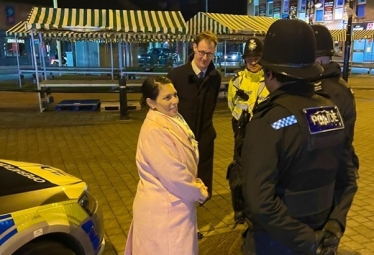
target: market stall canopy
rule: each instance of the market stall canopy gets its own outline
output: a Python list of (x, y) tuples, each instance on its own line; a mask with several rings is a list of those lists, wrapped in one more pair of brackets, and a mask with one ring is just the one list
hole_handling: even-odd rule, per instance
[(271, 25), (277, 20), (276, 18), (259, 16), (247, 16), (252, 20), (251, 22), (251, 26), (252, 24), (253, 28), (261, 31), (265, 31), (265, 35)]
[[(373, 39), (374, 37), (374, 30), (353, 30), (352, 33), (352, 40), (369, 39)], [(330, 30), (330, 32), (335, 42), (336, 41), (346, 41), (346, 32), (348, 32), (344, 29), (340, 29), (338, 30)]]
[(30, 31), (26, 29), (26, 22), (24, 21), (20, 21), (22, 22), (19, 22), (15, 25), (7, 30), (6, 33), (7, 37), (8, 36), (26, 37), (30, 35)]
[[(49, 31), (51, 32), (56, 31), (68, 31), (73, 32), (74, 38), (84, 38), (112, 40), (130, 40), (134, 37), (138, 38), (140, 36), (148, 39), (153, 38), (160, 40), (164, 38), (182, 38), (186, 35), (187, 29), (186, 24), (181, 13), (176, 11), (146, 11), (124, 10), (108, 10), (86, 9), (51, 8), (39, 7), (34, 7), (32, 10), (26, 23), (26, 30)], [(79, 36), (80, 33), (85, 36)]]
[[(76, 39), (76, 40), (89, 38), (93, 38), (94, 36), (93, 34), (83, 33), (78, 33), (66, 31), (59, 31), (53, 30), (55, 31), (48, 30), (50, 31), (42, 31), (41, 33), (43, 37), (43, 38), (52, 39), (64, 39), (69, 40)], [(21, 21), (6, 31), (7, 36), (26, 37), (30, 36), (30, 32), (31, 30), (27, 28), (27, 22), (25, 21)], [(38, 31), (34, 31), (34, 35), (36, 35)]]
[[(213, 32), (219, 36), (222, 35), (265, 35), (269, 26), (276, 20), (275, 18), (263, 17), (255, 17), (244, 15), (223, 14), (213, 13), (208, 13), (200, 12), (188, 21), (187, 20), (188, 33), (190, 36), (194, 36), (204, 31), (209, 30)], [(263, 24), (259, 24), (260, 21)]]
[(332, 36), (334, 41), (345, 41), (346, 39), (346, 30), (342, 29), (338, 29), (340, 30), (330, 30), (330, 32)]
[(373, 39), (374, 37), (374, 30), (355, 30), (353, 31), (352, 40), (369, 39)]

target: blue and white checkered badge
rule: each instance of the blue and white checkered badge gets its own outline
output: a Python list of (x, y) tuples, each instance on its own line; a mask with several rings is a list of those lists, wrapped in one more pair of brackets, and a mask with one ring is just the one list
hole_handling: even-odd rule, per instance
[(309, 128), (310, 134), (315, 134), (333, 131), (335, 130), (344, 129), (344, 124), (338, 108), (335, 106), (324, 106), (320, 107), (309, 108), (303, 109)]
[(295, 116), (293, 115), (280, 119), (277, 121), (271, 124), (272, 128), (276, 130), (289, 126), (290, 126), (297, 123), (297, 120)]

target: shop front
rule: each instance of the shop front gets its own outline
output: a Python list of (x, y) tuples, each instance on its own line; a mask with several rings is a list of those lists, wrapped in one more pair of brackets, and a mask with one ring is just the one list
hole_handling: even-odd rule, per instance
[(359, 63), (374, 63), (374, 56), (373, 49), (374, 45), (373, 41), (374, 33), (374, 22), (366, 22), (364, 23), (354, 23), (352, 27), (353, 32), (353, 36), (354, 42), (353, 40), (352, 55), (352, 62)]
[(30, 48), (31, 41), (29, 38), (17, 37), (6, 36), (5, 30), (4, 32), (0, 32), (0, 45), (2, 46), (0, 52), (0, 66), (17, 66), (17, 56), (19, 57), (20, 65), (31, 65), (31, 46)]

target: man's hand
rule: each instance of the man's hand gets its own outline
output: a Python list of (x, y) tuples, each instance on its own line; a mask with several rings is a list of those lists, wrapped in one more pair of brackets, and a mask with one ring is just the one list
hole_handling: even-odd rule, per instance
[(332, 255), (337, 254), (338, 247), (340, 240), (343, 235), (341, 228), (338, 222), (334, 220), (329, 220), (325, 225), (322, 231), (321, 232), (322, 236), (317, 249), (317, 255)]

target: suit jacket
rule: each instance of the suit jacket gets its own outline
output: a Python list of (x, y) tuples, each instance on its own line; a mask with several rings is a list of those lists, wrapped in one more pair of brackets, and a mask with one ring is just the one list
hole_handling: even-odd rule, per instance
[(194, 150), (186, 132), (165, 116), (150, 109), (147, 115), (140, 132), (137, 148), (136, 161), (140, 178), (133, 206), (133, 221), (130, 228), (125, 253), (126, 255), (135, 254), (143, 255), (150, 254), (170, 254), (193, 255), (198, 253), (197, 244), (197, 233), (196, 202), (202, 202), (207, 198), (208, 194), (204, 185), (196, 176), (197, 172), (197, 156)]
[(172, 69), (167, 75), (171, 79), (178, 93), (179, 99), (178, 110), (185, 119), (188, 124), (195, 135), (196, 139), (199, 143), (200, 160), (198, 167), (198, 176), (208, 188), (209, 193), (212, 194), (213, 176), (214, 139), (216, 138), (216, 132), (213, 125), (213, 115), (216, 105), (221, 84), (221, 75), (215, 68), (213, 63), (211, 62), (203, 79), (202, 80), (198, 78), (193, 69), (191, 63), (193, 56), (192, 54), (187, 64)]
[(185, 119), (196, 137), (197, 141), (200, 141), (203, 135), (208, 139), (215, 139), (216, 133), (213, 124), (213, 115), (216, 105), (221, 84), (221, 75), (215, 68), (213, 63), (210, 64), (203, 80), (200, 80), (196, 75), (191, 65), (192, 57), (190, 57), (190, 61), (183, 65), (172, 69), (168, 74), (168, 76), (172, 81), (178, 93), (179, 100), (178, 110)]

